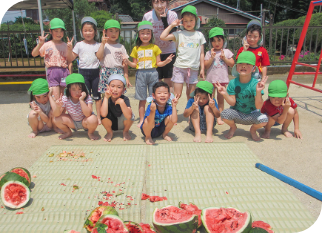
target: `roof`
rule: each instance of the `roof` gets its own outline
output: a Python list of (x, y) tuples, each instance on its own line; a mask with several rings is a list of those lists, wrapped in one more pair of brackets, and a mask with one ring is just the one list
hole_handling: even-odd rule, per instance
[[(219, 7), (228, 11), (233, 12), (239, 15), (241, 15), (245, 17), (250, 19), (254, 19), (261, 20), (261, 18), (248, 13), (237, 9), (216, 1), (210, 0), (194, 0), (192, 1), (191, 1), (182, 5), (171, 9), (173, 11), (178, 11), (184, 8), (185, 6), (190, 5), (195, 5), (202, 2), (208, 3), (215, 6)], [(269, 21), (264, 21), (267, 23), (269, 23)]]
[[(73, 7), (73, 0), (41, 0), (41, 5), (42, 9), (64, 8), (69, 7), (71, 10)], [(8, 11), (24, 10), (31, 9), (38, 9), (38, 1), (36, 0), (25, 0), (21, 1), (11, 7), (10, 7)]]
[(119, 19), (123, 22), (134, 22), (134, 21), (130, 15), (120, 15), (122, 14), (118, 15)]

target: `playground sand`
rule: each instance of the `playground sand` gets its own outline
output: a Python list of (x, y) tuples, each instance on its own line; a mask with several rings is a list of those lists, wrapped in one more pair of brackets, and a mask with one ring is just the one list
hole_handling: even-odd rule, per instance
[[(285, 138), (280, 132), (280, 127), (274, 127), (271, 132), (271, 138), (256, 142), (250, 139), (249, 126), (238, 125), (238, 129), (232, 139), (228, 140), (222, 135), (227, 133), (229, 129), (228, 125), (215, 126), (213, 138), (214, 142), (242, 142), (246, 144), (261, 161), (263, 164), (312, 188), (322, 192), (321, 180), (322, 174), (322, 161), (321, 156), (322, 146), (321, 142), (322, 136), (322, 94), (296, 85), (291, 85), (289, 91), (290, 95), (298, 105), (298, 110), (300, 118), (300, 130), (303, 136), (302, 140), (294, 138)], [(0, 142), (0, 175), (12, 168), (19, 166), (29, 168), (47, 149), (53, 145), (90, 145), (113, 144), (144, 144), (144, 140), (139, 128), (137, 128), (138, 110), (138, 101), (134, 99), (134, 87), (128, 89), (126, 94), (130, 99), (132, 108), (136, 117), (136, 121), (131, 128), (130, 133), (132, 137), (132, 141), (124, 142), (122, 139), (122, 132), (115, 132), (112, 142), (108, 143), (103, 140), (106, 132), (103, 126), (99, 126), (96, 131), (100, 136), (99, 141), (90, 141), (87, 136), (86, 132), (82, 131), (76, 132), (72, 137), (65, 140), (59, 140), (57, 134), (50, 132), (39, 134), (36, 138), (32, 139), (27, 137), (31, 130), (27, 123), (27, 115), (30, 110), (28, 103), (30, 97), (24, 92), (16, 92), (12, 93), (4, 92), (0, 92), (0, 127), (1, 131)], [(189, 131), (188, 126), (187, 119), (183, 117), (183, 113), (186, 103), (185, 94), (178, 103), (178, 123), (171, 132), (170, 135), (175, 141), (171, 143), (180, 142), (192, 142), (193, 138), (193, 134)], [(321, 202), (310, 196), (290, 186), (285, 184), (308, 210), (314, 218), (318, 218), (321, 210)], [(269, 81), (277, 79), (286, 80), (287, 75), (273, 75), (269, 77)], [(306, 79), (302, 77), (298, 79), (305, 83), (312, 83), (312, 77)], [(155, 143), (170, 143), (159, 138)], [(317, 88), (322, 89), (322, 84), (318, 81)], [(293, 122), (288, 129), (293, 133)], [(267, 83), (264, 98), (267, 99)], [(259, 133), (262, 134), (265, 130), (260, 128)], [(203, 144), (206, 136), (202, 135)], [(224, 108), (228, 108), (227, 102)], [(131, 81), (133, 85), (135, 81)]]

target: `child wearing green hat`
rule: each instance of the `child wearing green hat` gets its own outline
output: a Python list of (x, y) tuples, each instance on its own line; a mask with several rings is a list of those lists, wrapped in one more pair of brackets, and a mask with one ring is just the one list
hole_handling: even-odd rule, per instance
[(184, 117), (190, 117), (189, 125), (189, 129), (195, 133), (195, 138), (192, 140), (195, 142), (201, 142), (201, 133), (206, 131), (206, 138), (205, 142), (208, 143), (213, 142), (212, 135), (213, 129), (216, 124), (216, 118), (220, 118), (220, 114), (216, 100), (213, 97), (213, 84), (207, 81), (201, 81), (197, 83), (196, 88), (190, 95), (193, 98), (190, 98), (187, 104), (183, 114)]
[(151, 96), (153, 92), (152, 91), (153, 85), (159, 80), (159, 76), (156, 68), (164, 66), (171, 62), (174, 55), (170, 54), (164, 61), (161, 61), (160, 55), (162, 51), (160, 49), (157, 45), (153, 44), (153, 26), (151, 22), (147, 21), (143, 21), (138, 24), (138, 35), (136, 39), (136, 45), (133, 49), (130, 56), (133, 58), (133, 62), (129, 61), (128, 58), (124, 58), (124, 62), (133, 68), (137, 69), (136, 75), (135, 94), (135, 98), (139, 100), (139, 116), (140, 120), (137, 126), (140, 127), (142, 124), (144, 119), (146, 99), (147, 99), (147, 88), (149, 92), (149, 96)]
[(98, 91), (101, 93), (105, 93), (107, 87), (108, 81), (109, 76), (113, 74), (119, 74), (125, 77), (127, 85), (127, 87), (132, 86), (128, 78), (128, 67), (123, 61), (123, 57), (127, 58), (129, 57), (125, 48), (122, 44), (118, 43), (118, 39), (120, 35), (121, 28), (120, 24), (117, 20), (111, 19), (106, 21), (103, 32), (102, 41), (100, 46), (96, 54), (97, 57), (100, 61), (101, 67), (99, 84), (98, 85)]
[(257, 134), (257, 130), (267, 124), (268, 120), (267, 116), (259, 111), (263, 105), (262, 92), (265, 87), (267, 76), (260, 81), (252, 77), (252, 72), (254, 72), (256, 68), (255, 64), (256, 60), (255, 55), (249, 51), (241, 53), (237, 60), (236, 69), (238, 73), (237, 77), (229, 82), (227, 89), (218, 82), (217, 82), (216, 86), (218, 89), (219, 93), (223, 95), (226, 101), (231, 107), (222, 111), (221, 116), (223, 121), (230, 126), (230, 131), (224, 136), (228, 139), (232, 138), (237, 128), (236, 124), (252, 125), (250, 129), (251, 136), (254, 141), (259, 141), (260, 139)]
[[(60, 98), (56, 100), (50, 93), (50, 101), (53, 107), (54, 121), (58, 128), (64, 132), (59, 137), (59, 139), (64, 139), (73, 135), (71, 129), (76, 131), (80, 129), (88, 130), (88, 135), (91, 140), (96, 140), (99, 138), (94, 133), (97, 127), (98, 123), (97, 117), (93, 114), (92, 109), (92, 99), (86, 87), (84, 77), (80, 74), (75, 73), (66, 77), (66, 82), (67, 86), (66, 91), (64, 96), (60, 95)], [(66, 115), (66, 111), (68, 112)]]
[(31, 85), (28, 91), (30, 92), (30, 104), (31, 110), (27, 116), (29, 125), (32, 129), (32, 133), (27, 136), (31, 138), (36, 138), (38, 133), (49, 131), (53, 128), (51, 108), (48, 92), (49, 93), (48, 83), (45, 79), (39, 78), (34, 80)]
[[(175, 63), (174, 63), (172, 80), (171, 80), (174, 84), (174, 89), (175, 95), (181, 96), (183, 87), (183, 83), (185, 82), (187, 87), (186, 92), (187, 100), (189, 100), (191, 91), (194, 91), (196, 85), (198, 81), (198, 77), (199, 69), (200, 67), (200, 77), (205, 81), (204, 72), (204, 43), (206, 43), (204, 36), (201, 32), (195, 30), (200, 27), (200, 20), (197, 14), (197, 10), (194, 6), (188, 5), (181, 12), (181, 20), (176, 20), (164, 30), (160, 36), (160, 39), (166, 41), (172, 41), (176, 42), (177, 48), (177, 57)], [(170, 34), (173, 27), (183, 26), (182, 31), (177, 31)]]
[(68, 68), (69, 64), (67, 60), (67, 44), (62, 41), (65, 31), (65, 25), (63, 21), (59, 18), (55, 18), (50, 21), (50, 29), (49, 29), (51, 36), (48, 42), (44, 43), (48, 35), (44, 36), (44, 32), (39, 38), (38, 36), (39, 42), (32, 52), (32, 56), (35, 57), (39, 55), (44, 58), (47, 69), (47, 79), (49, 87), (53, 87), (53, 94), (57, 100), (59, 98), (59, 94), (63, 92), (66, 86), (65, 79), (70, 73)]
[[(226, 86), (229, 82), (228, 71), (228, 66), (233, 67), (235, 62), (234, 61), (233, 54), (230, 50), (225, 48), (226, 46), (224, 34), (224, 30), (219, 27), (213, 27), (209, 32), (209, 37), (211, 46), (211, 50), (206, 53), (205, 58), (205, 68), (207, 71), (206, 80), (210, 82), (215, 86), (215, 83), (219, 82), (222, 86)], [(217, 99), (220, 113), (224, 108), (224, 99), (222, 95), (217, 91)], [(224, 124), (220, 116), (217, 120), (217, 123), (220, 125)], [(215, 87), (213, 95), (215, 95)]]
[(264, 138), (270, 138), (271, 127), (273, 126), (282, 124), (282, 133), (287, 137), (293, 137), (293, 135), (288, 131), (288, 127), (293, 119), (294, 125), (294, 137), (302, 139), (302, 135), (299, 129), (299, 115), (297, 109), (297, 105), (292, 98), (288, 97), (288, 91), (287, 86), (285, 82), (281, 80), (273, 80), (270, 84), (268, 88), (268, 99), (264, 103), (260, 111), (268, 116), (268, 122), (265, 128), (265, 133), (261, 136)]

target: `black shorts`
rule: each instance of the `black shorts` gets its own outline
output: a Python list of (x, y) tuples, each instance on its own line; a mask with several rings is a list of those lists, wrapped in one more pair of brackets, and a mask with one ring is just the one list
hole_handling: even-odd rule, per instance
[[(164, 119), (160, 124), (160, 126), (158, 127), (154, 127), (151, 132), (151, 136), (152, 138), (156, 138), (162, 135), (165, 130), (165, 126), (166, 128), (165, 124)], [(141, 131), (144, 136), (145, 136), (143, 129), (143, 127), (141, 127)]]
[(167, 54), (160, 54), (160, 57), (161, 61), (167, 60), (165, 59), (171, 54), (175, 55), (172, 59), (172, 61), (163, 67), (159, 67), (158, 66), (157, 71), (159, 75), (159, 80), (163, 79), (164, 78), (172, 78), (173, 68), (174, 62), (175, 64), (176, 57), (176, 53), (171, 53)]
[(93, 99), (96, 100), (100, 100), (101, 98), (101, 96), (99, 92), (98, 91), (99, 78), (100, 74), (100, 69), (81, 69), (80, 67), (79, 72), (79, 73), (83, 75), (85, 80), (85, 84), (89, 92), (89, 95), (93, 94)]

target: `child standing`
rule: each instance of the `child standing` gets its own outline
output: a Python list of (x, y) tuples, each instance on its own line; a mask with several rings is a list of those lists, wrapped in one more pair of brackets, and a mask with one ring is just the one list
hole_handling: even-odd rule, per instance
[[(187, 101), (190, 97), (190, 93), (195, 89), (196, 84), (198, 81), (198, 72), (200, 66), (200, 76), (204, 81), (204, 45), (203, 45), (206, 41), (202, 33), (197, 31), (200, 25), (200, 21), (197, 15), (197, 10), (194, 6), (188, 5), (181, 12), (182, 20), (176, 20), (164, 30), (160, 36), (160, 39), (166, 41), (175, 41), (177, 45), (178, 51), (176, 60), (174, 64), (172, 82), (174, 82), (174, 91), (175, 95), (181, 96), (183, 87), (183, 83), (186, 82), (187, 87), (186, 91)], [(170, 32), (173, 28), (181, 25), (181, 21), (184, 28), (184, 30), (170, 34)]]
[(32, 56), (35, 57), (39, 55), (44, 58), (47, 71), (47, 79), (49, 87), (53, 87), (53, 94), (57, 100), (59, 97), (60, 93), (62, 94), (66, 85), (65, 79), (70, 73), (68, 69), (67, 54), (67, 44), (61, 40), (64, 38), (65, 26), (63, 21), (59, 18), (55, 18), (50, 21), (50, 32), (51, 36), (48, 42), (45, 43), (45, 39), (47, 38), (48, 34), (45, 37), (43, 33), (43, 35), (38, 37), (39, 38), (39, 42), (32, 52)]
[(265, 83), (267, 79), (267, 76), (260, 81), (252, 77), (252, 73), (256, 67), (255, 64), (256, 59), (254, 54), (249, 51), (241, 53), (237, 60), (237, 67), (236, 69), (239, 75), (228, 83), (227, 89), (218, 82), (216, 85), (220, 94), (222, 94), (227, 102), (231, 107), (222, 111), (221, 116), (224, 122), (230, 126), (229, 133), (224, 136), (228, 139), (232, 138), (237, 128), (236, 124), (252, 125), (250, 129), (251, 136), (254, 141), (260, 141), (256, 131), (267, 124), (268, 120), (267, 116), (259, 111), (263, 104), (262, 95), (262, 91), (265, 87)]
[[(58, 128), (62, 130), (63, 134), (59, 136), (59, 139), (64, 139), (73, 135), (71, 129), (73, 129), (76, 131), (80, 129), (84, 129), (88, 131), (88, 135), (91, 140), (97, 140), (98, 136), (94, 135), (94, 131), (96, 130), (98, 124), (97, 117), (93, 114), (92, 109), (92, 100), (86, 87), (84, 77), (80, 74), (75, 73), (66, 77), (66, 82), (67, 86), (66, 90), (66, 94), (55, 101), (52, 96), (49, 97), (53, 107), (54, 121)], [(65, 113), (67, 110), (67, 114)]]
[(259, 77), (255, 77), (260, 80), (261, 80), (262, 77), (266, 77), (267, 75), (267, 68), (270, 64), (269, 57), (266, 49), (262, 46), (261, 46), (263, 38), (262, 37), (262, 32), (261, 23), (257, 20), (252, 20), (247, 24), (246, 36), (243, 40), (243, 47), (240, 48), (237, 53), (236, 59), (238, 59), (239, 54), (244, 51), (250, 51), (254, 53), (256, 57), (256, 65), (258, 68), (260, 72)]
[(136, 75), (135, 94), (135, 98), (139, 100), (139, 115), (140, 121), (137, 126), (140, 127), (143, 121), (147, 96), (147, 89), (148, 87), (150, 97), (152, 94), (152, 90), (153, 86), (158, 80), (158, 73), (156, 69), (158, 67), (162, 67), (171, 62), (174, 55), (172, 54), (169, 55), (165, 61), (161, 61), (160, 57), (161, 51), (159, 47), (153, 43), (153, 27), (151, 22), (143, 21), (138, 24), (138, 36), (136, 40), (136, 46), (134, 47), (130, 56), (133, 58), (133, 63), (126, 58), (124, 58), (124, 62), (133, 68), (137, 69)]
[[(224, 31), (222, 28), (216, 27), (211, 29), (209, 33), (209, 37), (211, 44), (211, 50), (206, 53), (205, 58), (205, 68), (207, 71), (206, 80), (210, 82), (214, 85), (218, 82), (223, 86), (225, 86), (229, 83), (228, 70), (228, 66), (233, 68), (234, 64), (233, 53), (229, 49), (225, 49), (224, 42), (225, 44)], [(217, 100), (220, 112), (222, 112), (224, 108), (224, 100), (223, 96), (219, 93), (217, 88)], [(219, 125), (224, 124), (220, 116), (217, 120)], [(213, 95), (215, 95), (215, 87)]]
[(98, 122), (99, 126), (101, 123), (100, 113), (101, 103), (101, 97), (98, 91), (99, 75), (100, 70), (99, 67), (100, 64), (98, 58), (96, 57), (96, 53), (99, 49), (100, 43), (96, 42), (94, 38), (98, 36), (97, 28), (97, 24), (96, 20), (91, 17), (84, 17), (81, 22), (81, 34), (84, 39), (83, 41), (77, 43), (73, 49), (72, 43), (73, 39), (67, 43), (68, 48), (67, 52), (67, 56), (68, 62), (72, 62), (74, 60), (79, 56), (79, 73), (83, 75), (85, 79), (85, 83), (90, 95), (93, 94), (93, 99), (95, 100)]
[(102, 121), (103, 125), (108, 132), (104, 138), (105, 141), (110, 142), (113, 136), (113, 131), (119, 130), (123, 130), (123, 141), (132, 139), (129, 133), (130, 128), (133, 123), (135, 117), (132, 111), (129, 98), (123, 95), (126, 91), (126, 81), (124, 77), (118, 74), (114, 74), (109, 77), (108, 81), (108, 85), (105, 93), (104, 98), (101, 109)]
[(186, 117), (190, 117), (189, 124), (189, 129), (195, 133), (195, 138), (192, 140), (195, 142), (201, 142), (201, 133), (206, 131), (206, 143), (213, 142), (212, 135), (213, 128), (216, 124), (216, 118), (220, 118), (220, 112), (219, 112), (217, 103), (215, 99), (213, 99), (213, 84), (207, 81), (201, 81), (197, 83), (195, 91), (190, 94), (191, 97), (188, 102), (184, 111), (183, 116)]
[(282, 133), (287, 137), (292, 137), (293, 135), (288, 131), (288, 127), (293, 119), (294, 125), (294, 137), (302, 139), (302, 135), (299, 129), (299, 115), (297, 109), (297, 105), (292, 98), (288, 97), (288, 93), (287, 86), (285, 82), (281, 80), (275, 80), (270, 83), (268, 90), (268, 94), (269, 98), (264, 102), (261, 112), (268, 115), (268, 122), (265, 128), (265, 133), (261, 136), (264, 138), (269, 138), (272, 125), (273, 126), (282, 124)]
[(162, 78), (170, 87), (170, 92), (173, 93), (172, 81), (171, 81), (173, 70), (173, 65), (175, 61), (176, 49), (175, 42), (171, 41), (162, 41), (160, 38), (161, 33), (173, 22), (178, 18), (177, 14), (173, 11), (167, 9), (169, 5), (169, 0), (151, 0), (152, 5), (153, 9), (145, 14), (144, 15), (142, 21), (150, 21), (153, 25), (153, 32), (155, 40), (155, 44), (160, 48), (162, 52), (160, 56), (161, 61), (164, 61), (169, 55), (173, 54), (174, 56), (172, 61), (166, 65), (162, 67), (158, 67), (157, 69), (159, 76), (159, 81), (162, 81)]
[(98, 89), (99, 93), (105, 93), (108, 80), (109, 76), (113, 74), (119, 74), (125, 77), (128, 87), (131, 86), (128, 77), (128, 66), (123, 63), (123, 57), (129, 58), (124, 46), (118, 42), (121, 27), (119, 21), (112, 19), (109, 20), (107, 20), (104, 26), (102, 41), (99, 49), (96, 54), (97, 58), (100, 60), (101, 66), (100, 77)]
[(39, 78), (32, 82), (31, 86), (28, 91), (30, 92), (30, 106), (32, 109), (27, 116), (29, 125), (32, 129), (32, 133), (27, 136), (31, 138), (36, 138), (38, 133), (49, 131), (53, 128), (52, 119), (51, 108), (48, 94), (49, 92), (48, 83), (45, 79)]
[(146, 144), (151, 145), (155, 142), (151, 139), (158, 137), (162, 135), (163, 138), (168, 141), (172, 141), (172, 138), (168, 136), (168, 134), (172, 128), (177, 122), (178, 116), (177, 118), (177, 113), (176, 106), (178, 102), (178, 96), (171, 100), (171, 106), (169, 103), (170, 93), (170, 89), (168, 85), (164, 82), (157, 82), (153, 87), (153, 91), (152, 95), (153, 99), (150, 104), (149, 104), (145, 113), (143, 124), (141, 126), (141, 131), (145, 137)]

